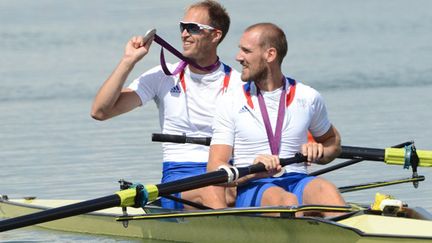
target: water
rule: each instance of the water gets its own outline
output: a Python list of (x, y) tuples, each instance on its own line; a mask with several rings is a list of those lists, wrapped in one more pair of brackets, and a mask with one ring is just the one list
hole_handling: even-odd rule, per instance
[[(118, 62), (126, 42), (132, 35), (145, 33), (148, 28), (156, 27), (159, 35), (176, 47), (180, 47), (177, 22), (182, 18), (184, 7), (194, 1), (130, 1), (126, 3), (114, 1), (18, 1), (0, 0), (0, 193), (11, 197), (36, 196), (42, 198), (89, 199), (110, 194), (118, 188), (117, 180), (121, 178), (146, 183), (158, 183), (161, 175), (161, 144), (151, 143), (150, 134), (159, 130), (156, 108), (151, 104), (120, 117), (104, 122), (93, 121), (89, 115), (92, 100), (99, 87)], [(222, 1), (232, 15), (232, 25), (229, 34), (220, 47), (220, 58), (239, 70), (239, 66), (234, 60), (239, 39), (243, 29), (254, 22), (275, 22), (286, 31), (289, 42), (289, 51), (284, 63), (285, 73), (318, 89), (326, 100), (331, 120), (340, 131), (345, 145), (383, 148), (409, 140), (415, 140), (419, 149), (432, 149), (432, 113), (429, 106), (432, 102), (432, 15), (429, 10), (432, 6), (429, 1), (331, 1), (269, 1)], [(378, 162), (365, 162), (323, 175), (340, 186), (411, 176), (410, 172), (398, 166), (388, 166)], [(404, 200), (411, 206), (422, 206), (432, 212), (431, 171), (427, 168), (419, 168), (420, 173), (428, 178), (415, 190), (408, 184), (344, 194), (348, 201), (371, 202), (375, 192), (386, 192)], [(0, 241), (10, 242), (23, 241), (61, 242), (68, 241), (132, 241), (127, 239), (74, 234), (27, 228), (0, 234)], [(159, 64), (159, 47), (154, 43), (151, 53), (132, 71), (131, 77), (135, 77), (148, 68)], [(312, 170), (320, 169), (315, 165)]]

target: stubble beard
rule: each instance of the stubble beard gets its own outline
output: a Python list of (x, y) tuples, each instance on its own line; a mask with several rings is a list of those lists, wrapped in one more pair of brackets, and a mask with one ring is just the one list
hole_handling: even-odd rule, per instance
[(266, 78), (268, 75), (268, 71), (264, 63), (262, 61), (259, 66), (257, 68), (255, 72), (251, 72), (253, 71), (249, 68), (249, 75), (247, 75), (242, 72), (241, 77), (242, 80), (246, 82), (247, 81), (253, 81), (257, 83), (259, 83), (266, 79)]

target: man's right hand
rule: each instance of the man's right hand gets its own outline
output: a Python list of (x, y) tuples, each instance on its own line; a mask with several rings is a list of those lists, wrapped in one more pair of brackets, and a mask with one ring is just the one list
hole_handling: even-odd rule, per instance
[(124, 60), (129, 62), (132, 64), (134, 64), (141, 60), (149, 51), (151, 44), (153, 41), (154, 37), (152, 37), (144, 43), (144, 37), (142, 36), (135, 36), (130, 39), (126, 45), (124, 55)]
[(267, 171), (255, 174), (255, 177), (258, 178), (270, 177), (278, 173), (282, 170), (282, 166), (280, 164), (279, 157), (274, 155), (258, 155), (255, 159), (253, 163), (255, 164), (260, 163), (264, 164)]

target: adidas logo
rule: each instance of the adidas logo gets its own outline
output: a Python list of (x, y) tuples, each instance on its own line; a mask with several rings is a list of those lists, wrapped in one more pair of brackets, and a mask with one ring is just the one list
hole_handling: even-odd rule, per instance
[(181, 93), (181, 91), (178, 85), (174, 86), (172, 89), (171, 87), (170, 93), (172, 93), (173, 95), (173, 93), (177, 94)]
[(240, 109), (238, 113), (240, 114), (241, 113), (248, 112), (249, 110), (246, 105), (244, 106)]

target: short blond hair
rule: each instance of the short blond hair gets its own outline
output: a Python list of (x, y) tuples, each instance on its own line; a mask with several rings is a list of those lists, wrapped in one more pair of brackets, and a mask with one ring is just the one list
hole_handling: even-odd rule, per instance
[(246, 32), (256, 29), (261, 29), (260, 42), (260, 46), (266, 48), (272, 47), (276, 49), (277, 53), (277, 59), (280, 65), (288, 52), (288, 43), (284, 32), (281, 28), (276, 25), (272, 23), (258, 23), (248, 27), (245, 31)]

